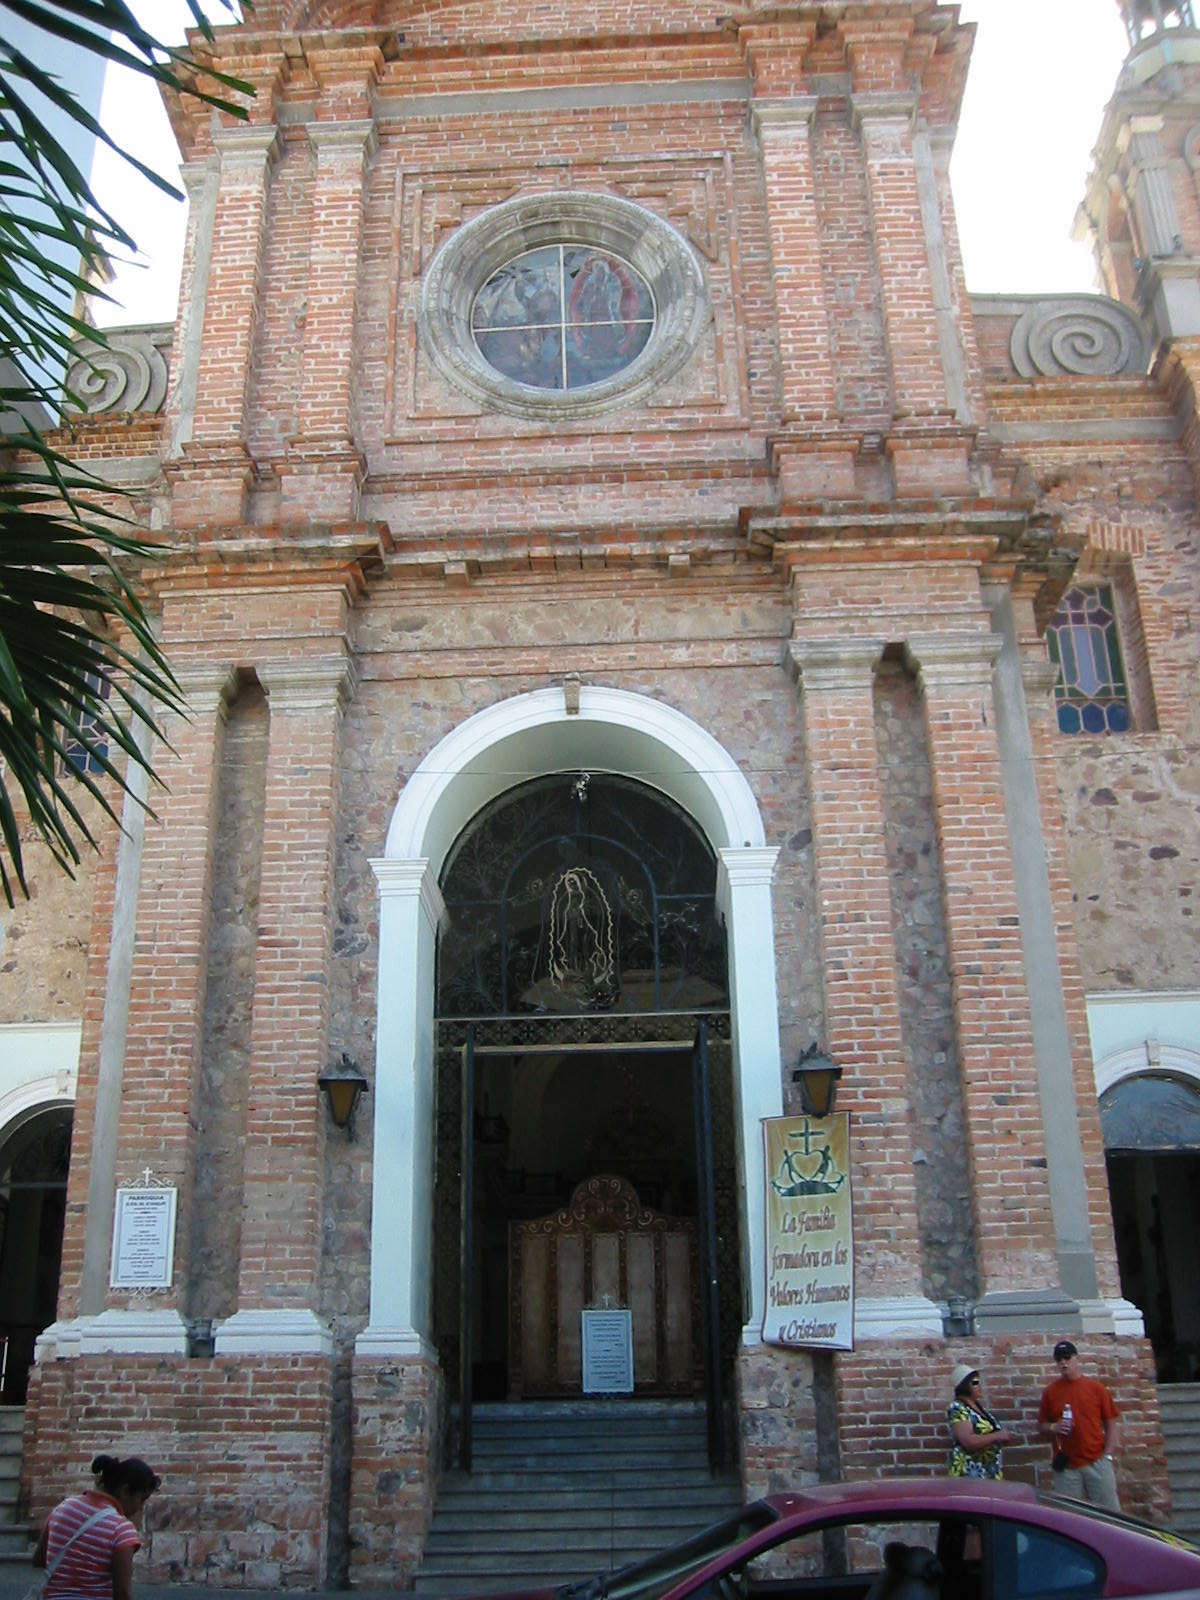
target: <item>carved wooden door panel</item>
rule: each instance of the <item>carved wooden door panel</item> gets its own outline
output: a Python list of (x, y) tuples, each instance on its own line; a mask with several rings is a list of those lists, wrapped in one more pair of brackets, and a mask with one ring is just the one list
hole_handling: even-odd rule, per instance
[(583, 1393), (581, 1311), (595, 1306), (628, 1307), (632, 1316), (635, 1394), (690, 1394), (703, 1389), (703, 1348), (700, 1329), (698, 1248), (694, 1221), (641, 1208), (634, 1187), (616, 1176), (595, 1176), (578, 1185), (566, 1210), (509, 1226), (509, 1397), (574, 1397)]

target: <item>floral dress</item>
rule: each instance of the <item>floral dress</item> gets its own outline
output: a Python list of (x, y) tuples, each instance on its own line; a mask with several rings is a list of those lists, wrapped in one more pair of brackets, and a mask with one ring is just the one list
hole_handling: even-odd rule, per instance
[[(998, 1479), (1003, 1477), (1001, 1450), (999, 1446), (993, 1446), (979, 1452), (969, 1453), (954, 1439), (951, 1455), (950, 1477)], [(948, 1407), (947, 1421), (953, 1435), (953, 1424), (960, 1422), (969, 1422), (975, 1434), (981, 1436), (999, 1431), (1001, 1425), (984, 1408), (972, 1406), (969, 1402), (956, 1397)]]

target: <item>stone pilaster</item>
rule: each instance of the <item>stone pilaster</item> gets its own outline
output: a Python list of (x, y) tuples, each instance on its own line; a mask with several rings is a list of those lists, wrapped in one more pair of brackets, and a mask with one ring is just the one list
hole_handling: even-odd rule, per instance
[(321, 1247), (321, 1197), (326, 1113), (316, 1081), (329, 1055), (328, 1022), (342, 706), (351, 686), (350, 662), (343, 654), (261, 663), (257, 674), (268, 696), (270, 718), (255, 979), (248, 1078), (243, 1213), (237, 1313), (217, 1329), (217, 1350), (294, 1353), (332, 1348), (316, 1313)]
[(977, 1258), (983, 1295), (977, 1310), (978, 1332), (1044, 1328), (1047, 1318), (1077, 1317), (1077, 1305), (1060, 1288), (1034, 1043), (992, 682), (993, 667), (1002, 647), (999, 637), (980, 631), (909, 637), (906, 654), (923, 696), (942, 871), (952, 996), (976, 1209)]
[(291, 442), (280, 470), (283, 518), (318, 518), (342, 522), (354, 519), (366, 464), (352, 441), (351, 407), (358, 256), (362, 225), (364, 175), (377, 143), (371, 120), (309, 123), (307, 133), (316, 155), (317, 169), (312, 208), (304, 348), (298, 415), (301, 431)]
[(866, 164), (874, 246), (892, 378), (893, 424), (887, 439), (898, 496), (968, 493), (967, 438), (957, 418), (939, 336), (942, 328), (926, 229), (926, 210), (914, 147), (915, 97), (903, 92), (874, 90), (851, 94), (851, 107)]
[[(112, 1172), (115, 1186), (140, 1184), (148, 1171), (153, 1182), (177, 1188), (173, 1286), (155, 1296), (153, 1311), (180, 1316), (189, 1253), (194, 1169), (193, 1127), (207, 979), (214, 820), (226, 706), (236, 680), (226, 665), (176, 665), (175, 673), (190, 710), (190, 720), (164, 712), (160, 724), (175, 753), (162, 749), (152, 758), (166, 788), (150, 797), (158, 818), (147, 821), (141, 854), (140, 879), (120, 1071), (110, 1062), (108, 1092), (120, 1094)], [(106, 1284), (113, 1220), (111, 1205), (88, 1216), (84, 1282)], [(124, 1296), (114, 1291), (106, 1294), (110, 1306), (123, 1307)], [(130, 1315), (145, 1322), (143, 1310), (133, 1309)], [(96, 1309), (93, 1289), (86, 1309)]]
[(830, 322), (825, 297), (811, 143), (816, 97), (795, 96), (753, 100), (750, 115), (761, 153), (776, 304), (782, 398), (781, 431), (770, 441), (783, 503), (830, 496), (849, 496), (854, 490), (854, 445), (838, 428)]
[(1118, 145), (1125, 151), (1129, 172), (1126, 188), (1131, 197), (1143, 256), (1150, 258), (1175, 255), (1182, 250), (1181, 223), (1172, 188), (1168, 157), (1163, 147), (1162, 134), (1164, 123), (1161, 115), (1131, 117), (1122, 130)]
[(356, 1341), (356, 1354), (365, 1358), (433, 1359), (431, 1240), (433, 1227), (433, 1056), (436, 937), (446, 907), (428, 859), (381, 859), (370, 862), (379, 884), (380, 914), (374, 1139), (375, 1149), (388, 1151), (390, 1158), (373, 1163), (370, 1321)]
[(244, 519), (246, 494), (254, 478), (253, 465), (245, 444), (250, 367), (259, 307), (269, 174), (278, 152), (278, 135), (275, 126), (254, 124), (218, 129), (214, 136), (220, 164), (200, 348), (198, 355), (190, 440), (168, 473), (173, 485), (175, 524), (182, 527), (211, 523), (237, 524)]
[(879, 763), (874, 730), (873, 674), (884, 644), (883, 639), (793, 640), (789, 649), (802, 689), (825, 995), (827, 1047), (844, 1069), (838, 1105), (852, 1112), (856, 1234), (855, 1274), (865, 1336), (910, 1332), (941, 1336), (941, 1315), (922, 1294), (921, 1249), (912, 1148), (907, 1119), (908, 1073), (901, 1021)]

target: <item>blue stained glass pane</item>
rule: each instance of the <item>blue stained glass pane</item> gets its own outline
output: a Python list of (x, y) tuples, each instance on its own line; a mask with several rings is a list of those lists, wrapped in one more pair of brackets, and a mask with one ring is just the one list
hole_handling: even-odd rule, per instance
[(560, 331), (556, 327), (507, 330), (479, 335), (477, 342), (481, 353), (493, 368), (517, 382), (544, 389), (561, 389), (564, 385)]
[(1116, 621), (1109, 586), (1073, 586), (1064, 596), (1046, 634), (1050, 658), (1061, 670), (1055, 691), (1059, 704), (1059, 729), (1065, 733), (1086, 732), (1093, 733), (1127, 731), (1132, 724)]
[(613, 256), (581, 248), (564, 250), (564, 269), (568, 307), (568, 318), (572, 326), (582, 323), (612, 323), (627, 325), (648, 320), (653, 317), (653, 304), (648, 286), (628, 264)]
[(572, 389), (600, 381), (627, 366), (647, 343), (651, 330), (650, 323), (629, 325), (607, 324), (570, 327), (567, 349), (567, 386)]
[(1078, 676), (1074, 636), (1071, 627), (1061, 627), (1057, 632), (1062, 671), (1062, 683), (1067, 686), (1072, 686), (1077, 682)]
[(558, 244), (527, 253), (494, 272), (478, 293), (472, 311), (472, 327), (481, 356), (505, 376), (523, 384), (546, 389), (578, 388), (599, 382), (630, 365), (644, 349), (654, 330), (655, 309), (651, 289), (639, 272), (618, 257), (589, 246)]
[(1076, 631), (1077, 651), (1077, 678), (1074, 686), (1083, 694), (1094, 695), (1108, 684), (1107, 660), (1102, 629), (1092, 626)]
[(552, 325), (557, 326), (561, 319), (561, 269), (559, 248), (555, 246), (533, 251), (504, 266), (487, 281), (477, 295), (472, 316), (472, 327), (476, 330)]

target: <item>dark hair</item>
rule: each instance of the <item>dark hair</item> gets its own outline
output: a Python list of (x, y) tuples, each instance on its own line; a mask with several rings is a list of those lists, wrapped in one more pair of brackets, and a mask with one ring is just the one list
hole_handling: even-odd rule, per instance
[(122, 1490), (147, 1496), (159, 1488), (161, 1481), (144, 1460), (134, 1457), (122, 1460), (106, 1455), (98, 1455), (92, 1460), (91, 1469), (103, 1491), (113, 1493)]

